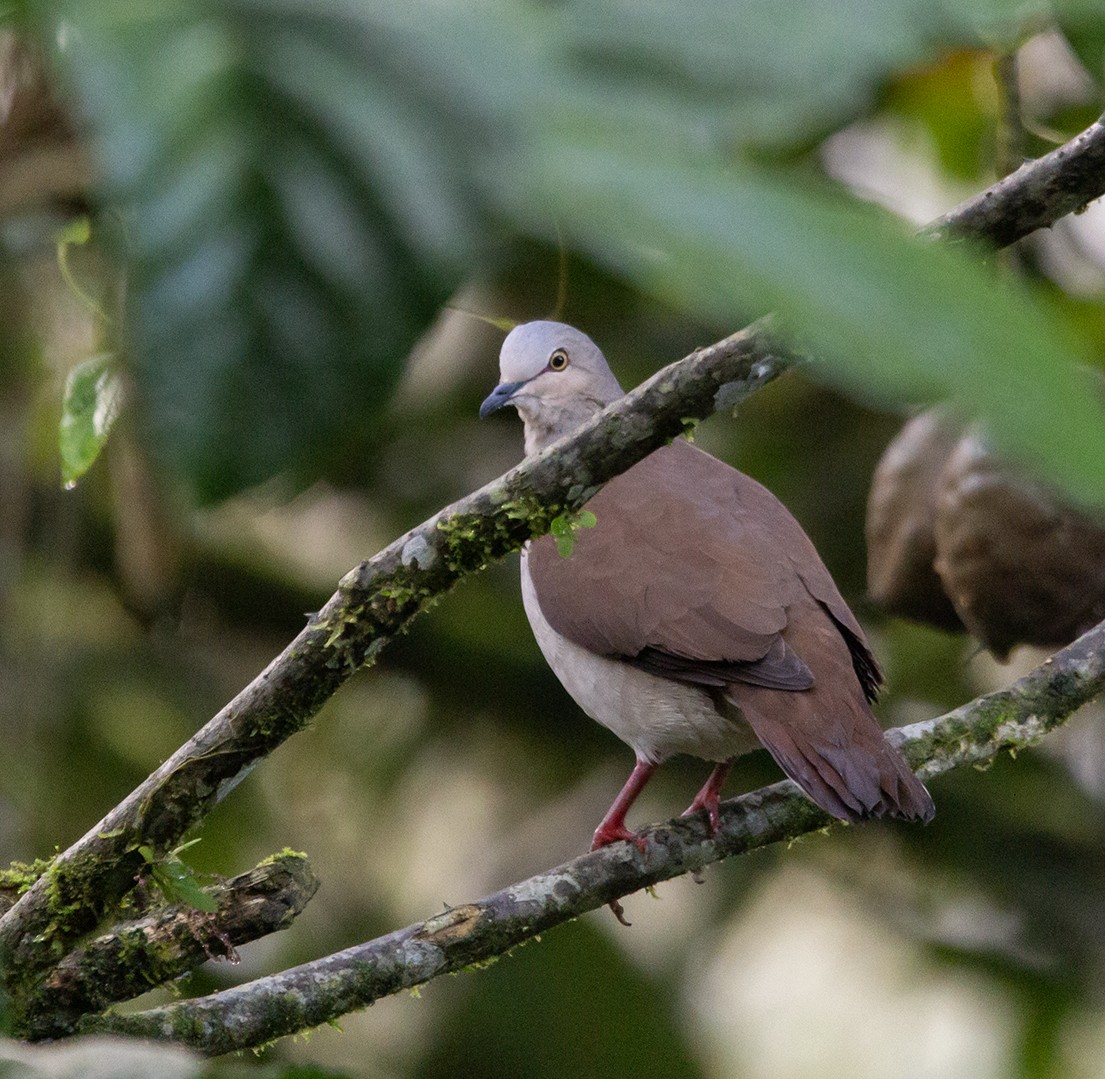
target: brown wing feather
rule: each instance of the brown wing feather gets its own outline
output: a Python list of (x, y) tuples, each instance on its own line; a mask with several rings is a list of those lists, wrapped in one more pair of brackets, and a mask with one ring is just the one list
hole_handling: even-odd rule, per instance
[(651, 647), (646, 648), (633, 657), (626, 657), (627, 662), (649, 673), (705, 686), (719, 688), (734, 682), (739, 682), (793, 692), (809, 689), (814, 683), (813, 673), (803, 661), (780, 637), (761, 660), (738, 662), (693, 660)]
[[(763, 660), (787, 624), (786, 607), (804, 589), (791, 564), (786, 547), (771, 534), (801, 529), (776, 499), (749, 478), (681, 441), (659, 450), (611, 482), (587, 504), (597, 517), (595, 528), (578, 531), (572, 557), (562, 560), (549, 536), (532, 543), (528, 565), (543, 613), (555, 630), (591, 651), (608, 656), (634, 657), (648, 647), (690, 660), (739, 663)], [(763, 519), (764, 495), (770, 500), (768, 516), (782, 516), (782, 523)]]
[(873, 703), (877, 700), (883, 681), (882, 672), (865, 639), (840, 622), (827, 605), (821, 602), (821, 607), (832, 620), (848, 648), (854, 670), (868, 702)]
[(856, 671), (865, 686), (878, 684), (878, 669), (859, 627), (805, 533), (778, 499), (754, 480), (680, 440), (654, 453), (610, 483), (588, 504), (597, 517), (596, 527), (578, 532), (572, 557), (561, 559), (550, 537), (533, 542), (528, 565), (543, 613), (555, 630), (594, 653), (636, 661), (643, 668), (692, 681), (733, 679), (795, 690), (808, 689), (812, 677), (807, 660), (784, 640), (789, 607), (811, 594), (827, 607), (856, 656)]

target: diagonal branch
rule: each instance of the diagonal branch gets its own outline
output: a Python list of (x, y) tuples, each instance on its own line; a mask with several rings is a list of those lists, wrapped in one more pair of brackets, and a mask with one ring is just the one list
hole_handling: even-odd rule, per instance
[(83, 934), (93, 930), (131, 886), (141, 863), (139, 842), (163, 850), (171, 847), (242, 779), (256, 763), (292, 735), (305, 728), (325, 701), (433, 601), (466, 575), (520, 547), (529, 537), (546, 533), (557, 515), (576, 510), (605, 482), (683, 431), (689, 419), (711, 415), (717, 399), (729, 407), (777, 374), (793, 359), (769, 334), (763, 320), (662, 370), (571, 436), (433, 516), (348, 574), (326, 606), (261, 674), (127, 798), (64, 853), (0, 920), (0, 965), (26, 979), (54, 965)]
[[(722, 804), (720, 834), (708, 838), (701, 814), (650, 829), (647, 853), (624, 841), (581, 857), (473, 903), (451, 908), (438, 916), (358, 946), (221, 993), (124, 1016), (86, 1018), (80, 1029), (180, 1041), (211, 1055), (254, 1047), (281, 1036), (316, 1026), (396, 992), (495, 957), (557, 925), (635, 891), (726, 858), (838, 824), (807, 800), (791, 781), (784, 781)], [(1018, 749), (1034, 743), (1105, 688), (1105, 622), (1006, 689), (979, 698), (942, 717), (890, 732), (922, 776), (930, 777), (958, 767), (988, 761), (1004, 749)]]
[(1028, 162), (998, 182), (923, 228), (922, 235), (934, 239), (969, 239), (1000, 247), (1011, 244), (1040, 228), (1049, 227), (1066, 215), (1080, 211), (1105, 192), (1105, 116), (1074, 138), (1043, 157)]
[[(731, 407), (795, 360), (760, 322), (661, 371), (568, 439), (437, 514), (349, 574), (323, 609), (267, 669), (104, 819), (56, 859), (37, 882), (0, 919), (0, 968), (18, 1004), (32, 998), (43, 976), (116, 907), (140, 866), (139, 841), (162, 852), (174, 846), (258, 761), (307, 724), (330, 695), (424, 609), (463, 577), (547, 530), (555, 516), (578, 508), (599, 486), (681, 431), (689, 419), (705, 417), (717, 407)], [(1066, 147), (1042, 160), (1052, 181), (1041, 180), (1029, 166), (933, 226), (934, 235), (970, 235), (1000, 243), (1023, 234), (1024, 229), (1050, 223), (1105, 191), (1105, 169), (1091, 167), (1101, 146), (1101, 127), (1095, 124)], [(1068, 171), (1077, 181), (1073, 196), (1063, 180)], [(601, 857), (596, 864), (618, 875)], [(970, 209), (977, 202), (986, 213)]]

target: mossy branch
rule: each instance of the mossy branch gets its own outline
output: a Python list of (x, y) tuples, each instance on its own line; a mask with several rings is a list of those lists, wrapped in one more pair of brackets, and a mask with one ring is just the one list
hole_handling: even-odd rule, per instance
[[(599, 486), (684, 429), (687, 422), (736, 403), (776, 375), (795, 359), (760, 322), (663, 370), (569, 438), (442, 511), (351, 572), (328, 603), (266, 670), (104, 819), (56, 859), (8, 911), (0, 904), (0, 965), (8, 990), (21, 1001), (33, 1000), (46, 977), (84, 937), (101, 925), (131, 888), (143, 861), (139, 846), (166, 853), (234, 787), (259, 760), (304, 727), (337, 688), (458, 580), (548, 529), (555, 517), (575, 512)], [(1105, 191), (1105, 130), (1097, 123), (1066, 146), (1020, 171), (932, 225), (928, 231), (933, 236), (968, 236), (1001, 245), (1076, 209)], [(595, 903), (618, 894), (619, 876), (609, 856), (599, 853), (590, 863), (614, 874)], [(790, 798), (787, 820), (816, 811)], [(761, 813), (775, 796), (767, 794), (754, 804)]]
[(142, 864), (139, 844), (166, 852), (263, 758), (292, 735), (305, 728), (326, 700), (433, 601), (466, 575), (520, 547), (529, 537), (546, 533), (555, 517), (578, 510), (599, 486), (683, 431), (687, 418), (711, 415), (718, 394), (730, 405), (779, 373), (791, 358), (761, 321), (664, 369), (572, 435), (435, 515), (350, 572), (327, 604), (261, 674), (129, 796), (59, 858), (0, 920), (0, 966), (25, 978), (53, 967), (81, 936), (95, 929), (131, 887)]
[(236, 947), (290, 926), (317, 891), (319, 883), (304, 854), (287, 851), (269, 858), (244, 874), (204, 889), (217, 907), (211, 914), (182, 903), (166, 906), (116, 926), (66, 956), (50, 973), (24, 1007), (29, 1037), (54, 1038), (73, 1033), (78, 1020), (88, 1013), (99, 1012), (116, 1002), (131, 999), (180, 977), (208, 959), (237, 960)]
[[(475, 902), (448, 909), (440, 915), (356, 947), (217, 994), (128, 1015), (88, 1018), (81, 1029), (179, 1041), (212, 1055), (254, 1047), (281, 1036), (322, 1024), (385, 996), (496, 957), (551, 928), (643, 888), (730, 857), (836, 824), (787, 780), (722, 804), (720, 834), (708, 838), (702, 813), (647, 830), (649, 849), (644, 853), (624, 841), (586, 855)], [(1103, 623), (1005, 690), (979, 698), (942, 717), (890, 732), (920, 775), (930, 777), (1031, 745), (1105, 688), (1105, 627)]]

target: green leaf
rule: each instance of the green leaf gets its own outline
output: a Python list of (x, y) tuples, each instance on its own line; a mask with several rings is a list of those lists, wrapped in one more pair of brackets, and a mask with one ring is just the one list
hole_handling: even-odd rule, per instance
[(0, 3), (0, 26), (7, 24), (20, 24), (26, 22), (27, 18), (26, 3), (22, 1), (10, 0), (10, 2), (4, 3)]
[(597, 522), (594, 513), (588, 510), (582, 510), (575, 514), (562, 514), (553, 519), (550, 525), (550, 533), (554, 538), (559, 556), (566, 559), (570, 557), (574, 549), (575, 533), (582, 528), (593, 528)]
[(192, 868), (169, 854), (163, 861), (153, 864), (151, 874), (153, 880), (167, 902), (183, 904), (210, 914), (218, 909), (216, 900), (202, 889), (196, 880)]
[(384, 4), (253, 3), (247, 0), (149, 5), (109, 0), (63, 5), (72, 43), (62, 57), (90, 120), (107, 196), (125, 211), (134, 353), (133, 372), (151, 449), (204, 500), (219, 499), (282, 472), (301, 485), (369, 453), (385, 406), (410, 350), (472, 260), (479, 221), (463, 162), (487, 142), (473, 137), (479, 111), (457, 98), (434, 50), (447, 46), (446, 30), (427, 23), (429, 42), (413, 52), (409, 28)]
[(561, 558), (566, 559), (570, 557), (574, 549), (574, 536), (570, 533), (566, 535), (557, 535), (554, 537), (558, 553)]
[(114, 354), (102, 353), (81, 362), (70, 371), (66, 381), (59, 431), (59, 444), (62, 484), (67, 489), (72, 488), (96, 460), (105, 444), (123, 401), (123, 389)]
[(901, 224), (880, 211), (783, 174), (641, 154), (610, 132), (601, 140), (577, 138), (574, 147), (562, 131), (555, 134), (534, 183), (560, 214), (565, 231), (597, 259), (675, 304), (713, 320), (722, 328), (774, 309), (816, 358), (811, 373), (855, 396), (887, 407), (952, 398), (966, 414), (981, 421), (1001, 449), (1056, 480), (1080, 501), (1105, 503), (1105, 414), (1085, 372), (1076, 366), (1087, 358), (1057, 314), (1027, 288), (1001, 279), (969, 251), (912, 239)]
[(937, 59), (949, 46), (1008, 47), (1044, 25), (1050, 7), (1045, 0), (843, 0), (698, 0), (692, 5), (641, 3), (637, 0), (576, 0), (565, 5), (572, 50), (583, 62), (582, 67), (606, 93), (592, 104), (608, 114), (613, 104), (657, 120), (664, 116), (675, 137), (693, 146), (712, 132), (730, 148), (736, 145), (783, 151), (808, 145), (870, 108), (873, 96), (898, 71)]
[[(171, 867), (168, 863), (155, 872), (154, 876), (167, 900), (185, 904), (205, 913), (215, 913), (218, 908), (218, 903), (212, 896), (203, 890), (195, 879), (190, 868), (180, 863)], [(185, 872), (180, 871), (181, 866)]]
[(565, 515), (559, 515), (550, 523), (550, 533), (553, 537), (560, 557), (566, 559), (570, 557), (574, 548), (574, 533), (569, 518)]
[(178, 854), (202, 841), (198, 838), (180, 845), (162, 858), (158, 858), (154, 849), (147, 845), (137, 846), (138, 853), (151, 868), (151, 879), (167, 902), (184, 904), (206, 913), (214, 913), (218, 908), (217, 900), (203, 890), (195, 878), (194, 870), (179, 858)]

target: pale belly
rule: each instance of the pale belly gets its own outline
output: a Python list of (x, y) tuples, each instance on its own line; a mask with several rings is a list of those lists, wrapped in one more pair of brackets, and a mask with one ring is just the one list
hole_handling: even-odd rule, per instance
[(526, 566), (527, 550), (523, 549), (521, 581), (524, 606), (540, 650), (565, 689), (587, 715), (607, 728), (633, 748), (637, 758), (658, 763), (670, 755), (682, 753), (717, 762), (746, 753), (760, 745), (734, 706), (724, 703), (720, 712), (713, 696), (698, 687), (655, 676), (624, 663), (591, 653), (556, 632), (543, 616)]

